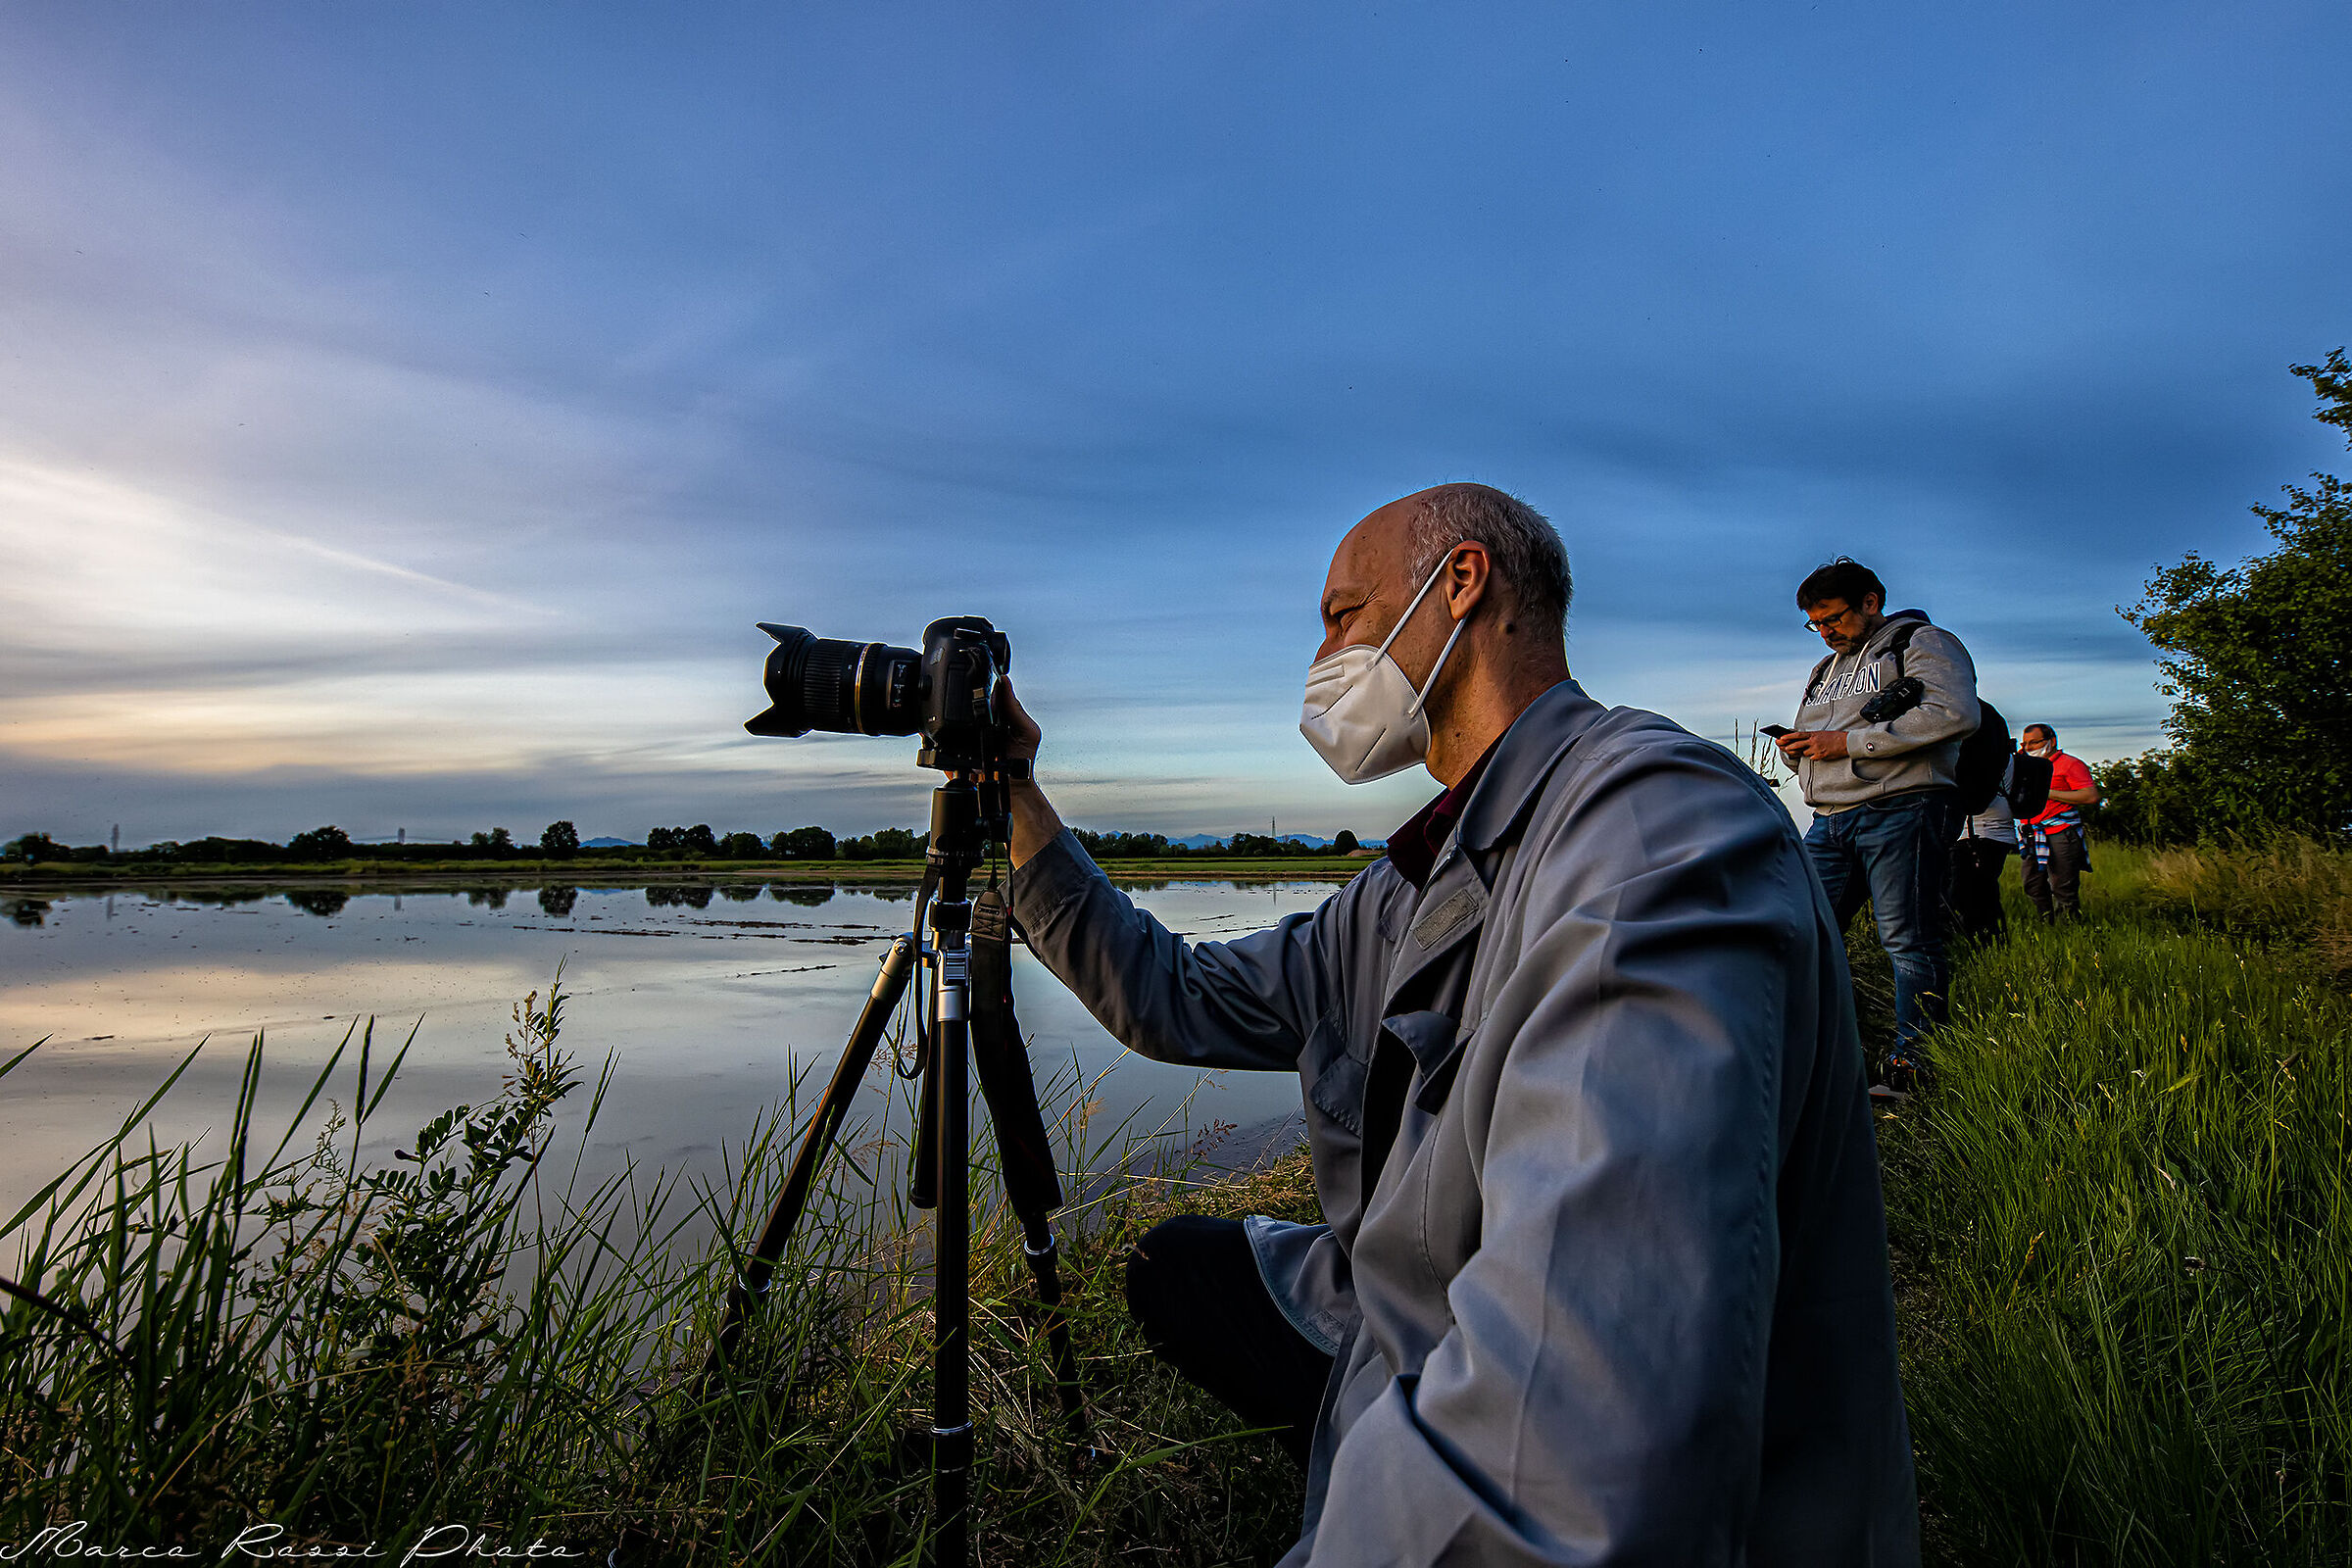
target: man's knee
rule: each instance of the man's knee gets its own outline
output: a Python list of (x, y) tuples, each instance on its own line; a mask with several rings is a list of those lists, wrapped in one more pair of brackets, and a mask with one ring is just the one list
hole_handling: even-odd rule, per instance
[(1125, 1292), (1130, 1313), (1156, 1344), (1171, 1339), (1170, 1329), (1193, 1319), (1199, 1298), (1213, 1292), (1228, 1268), (1218, 1266), (1237, 1246), (1247, 1253), (1248, 1242), (1241, 1221), (1199, 1215), (1179, 1215), (1157, 1224), (1134, 1245), (1125, 1263)]

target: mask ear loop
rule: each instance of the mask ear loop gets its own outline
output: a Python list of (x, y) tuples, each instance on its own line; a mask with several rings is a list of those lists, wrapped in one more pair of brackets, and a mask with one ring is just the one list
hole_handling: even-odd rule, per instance
[[(1418, 692), (1403, 715), (1407, 722), (1418, 716), (1466, 623), (1466, 618), (1457, 620), (1426, 683)], [(1378, 656), (1386, 656), (1388, 649), (1419, 605), (1443, 574), (1453, 550), (1461, 548), (1462, 541), (1448, 550), (1379, 649)]]
[[(1389, 648), (1407, 622), (1422, 601), (1444, 573), (1446, 561), (1450, 560), (1450, 549), (1410, 603), (1407, 609), (1376, 651), (1376, 656), (1385, 656)], [(1461, 548), (1458, 543), (1454, 548)]]
[(1427, 698), (1433, 690), (1446, 662), (1468, 621), (1466, 617), (1456, 622), (1427, 681), (1403, 715), (1408, 721), (1420, 715)]

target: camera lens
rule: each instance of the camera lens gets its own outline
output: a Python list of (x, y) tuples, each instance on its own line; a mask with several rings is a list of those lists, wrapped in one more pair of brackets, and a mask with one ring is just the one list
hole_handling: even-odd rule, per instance
[(777, 642), (765, 664), (764, 685), (773, 706), (745, 723), (749, 732), (765, 736), (799, 736), (812, 729), (871, 735), (909, 736), (920, 726), (921, 657), (913, 650), (879, 644), (816, 638), (805, 628), (759, 623)]

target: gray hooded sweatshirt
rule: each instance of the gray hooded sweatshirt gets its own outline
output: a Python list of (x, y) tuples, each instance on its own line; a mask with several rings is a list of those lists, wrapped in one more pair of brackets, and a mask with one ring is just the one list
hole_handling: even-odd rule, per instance
[[(1298, 1072), (1324, 1226), (1252, 1220), (1248, 1232), (1273, 1300), (1336, 1360), (1312, 1445), (1303, 1531), (1286, 1565), (1657, 1564), (1816, 1568), (1918, 1563), (1917, 1502), (1896, 1365), (1879, 1171), (1841, 942), (1788, 815), (1747, 767), (1655, 714), (1601, 707), (1563, 681), (1524, 711), (1498, 746), (1421, 890), (1379, 861), (1313, 911), (1235, 942), (1188, 944), (1135, 907), (1063, 833), (1014, 873), (1014, 906), (1035, 953), (1125, 1045), (1161, 1061)], [(1385, 1119), (1396, 1125), (1384, 1160), (1371, 1157)]]
[[(1799, 760), (1797, 767), (1803, 798), (1817, 811), (1833, 813), (1912, 791), (1953, 788), (1961, 742), (1978, 728), (1980, 717), (1973, 662), (1957, 638), (1911, 610), (1894, 613), (1854, 653), (1827, 657), (1815, 666), (1793, 725), (1800, 730), (1847, 730), (1848, 757), (1833, 760)], [(1902, 674), (1922, 680), (1927, 694), (1919, 706), (1890, 720), (1873, 723), (1863, 718), (1862, 708), (1898, 677), (1891, 646), (1898, 627), (1908, 620), (1917, 626), (1902, 659)]]

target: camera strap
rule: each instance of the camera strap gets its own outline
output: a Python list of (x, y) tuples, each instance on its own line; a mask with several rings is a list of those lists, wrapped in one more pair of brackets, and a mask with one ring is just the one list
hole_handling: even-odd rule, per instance
[(994, 1126), (1004, 1185), (1017, 1214), (1042, 1218), (1062, 1206), (1062, 1196), (1014, 1004), (1011, 977), (1009, 912), (1004, 893), (993, 883), (975, 899), (970, 933), (972, 1000), (971, 1045), (976, 1075)]
[[(923, 1000), (928, 988), (918, 984), (909, 989), (908, 998), (914, 1020), (914, 1051), (910, 1058), (901, 1047), (894, 1058), (891, 1068), (900, 1079), (910, 1081), (921, 1077), (930, 1058), (930, 1041), (927, 1016)], [(929, 904), (937, 889), (939, 874), (937, 867), (927, 864), (916, 895), (910, 930), (915, 953), (923, 954), (924, 917)]]
[(1909, 644), (1918, 629), (1927, 622), (1918, 619), (1905, 618), (1898, 626), (1887, 648), (1895, 660), (1896, 671), (1895, 678), (1898, 682), (1906, 677), (1905, 655)]

